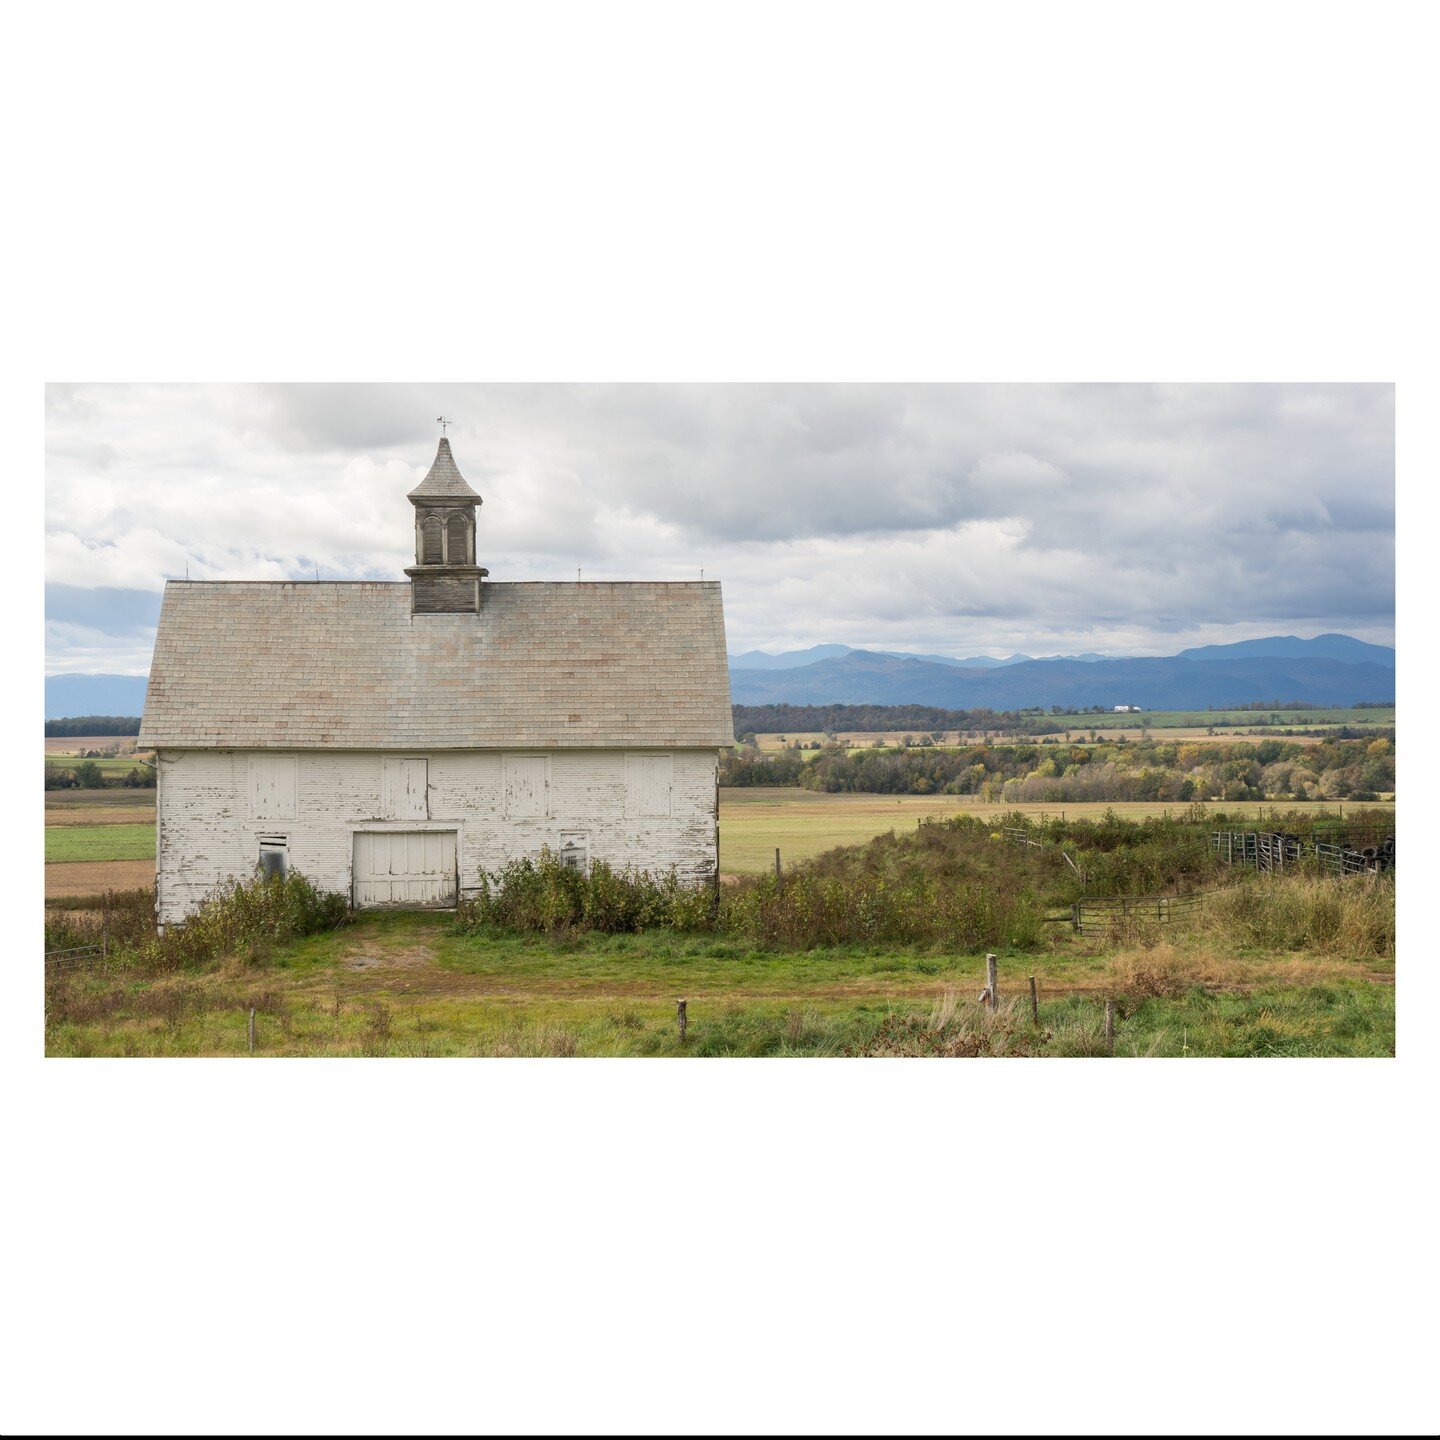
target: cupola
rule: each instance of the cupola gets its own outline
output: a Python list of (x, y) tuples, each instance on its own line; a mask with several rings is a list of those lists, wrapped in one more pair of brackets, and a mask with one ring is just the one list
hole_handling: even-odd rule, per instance
[(465, 480), (454, 460), (448, 438), (442, 434), (435, 459), (425, 478), (408, 496), (415, 509), (415, 565), (405, 570), (412, 583), (412, 613), (478, 613), (480, 603), (480, 582), (489, 572), (476, 564), (476, 519), (482, 499)]

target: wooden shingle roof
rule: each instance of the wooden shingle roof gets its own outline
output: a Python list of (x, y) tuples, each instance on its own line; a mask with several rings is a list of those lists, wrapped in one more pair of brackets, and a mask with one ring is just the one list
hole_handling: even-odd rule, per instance
[(721, 592), (719, 582), (647, 583), (590, 582), (484, 583), (480, 614), (411, 614), (411, 585), (387, 582), (169, 582), (165, 588), (139, 743), (156, 747), (417, 749), (560, 747), (721, 747), (733, 742)]
[(453, 457), (448, 438), (442, 437), (439, 443), (435, 460), (423, 480), (409, 492), (409, 498), (479, 500), (482, 499), (463, 477)]

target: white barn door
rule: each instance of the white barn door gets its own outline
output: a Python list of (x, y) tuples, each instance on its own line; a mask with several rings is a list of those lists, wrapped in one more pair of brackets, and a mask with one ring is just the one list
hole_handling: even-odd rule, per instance
[(382, 801), (387, 818), (405, 820), (429, 818), (428, 795), (428, 760), (423, 758), (384, 757), (382, 774)]
[(445, 908), (456, 904), (456, 831), (397, 832), (393, 831), (361, 831), (354, 835), (354, 903), (358, 909), (388, 906)]

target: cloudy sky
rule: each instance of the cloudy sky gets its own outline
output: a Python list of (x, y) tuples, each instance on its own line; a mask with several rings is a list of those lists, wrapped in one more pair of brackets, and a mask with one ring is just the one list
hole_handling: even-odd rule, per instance
[(494, 579), (665, 579), (705, 576), (723, 580), (730, 650), (798, 648), (821, 642), (954, 654), (1169, 653), (1186, 645), (1272, 634), (1341, 631), (1389, 645), (1394, 639), (1394, 389), (1376, 385), (85, 385), (48, 386), (46, 507), (47, 671), (145, 673), (165, 577), (248, 579), (402, 578), (414, 540), (407, 492), (427, 471), (445, 413), (458, 465), (484, 498), (478, 548)]

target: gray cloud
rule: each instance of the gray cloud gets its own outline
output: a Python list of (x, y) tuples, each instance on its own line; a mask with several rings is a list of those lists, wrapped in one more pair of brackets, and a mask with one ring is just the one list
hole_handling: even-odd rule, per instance
[(51, 386), (47, 396), (47, 576), (61, 598), (49, 616), (51, 668), (95, 667), (111, 636), (117, 665), (144, 668), (125, 605), (78, 601), (84, 591), (158, 592), (167, 573), (219, 578), (398, 577), (412, 542), (406, 494), (433, 457), (437, 413), (450, 416), (457, 460), (484, 497), (481, 549), (495, 579), (557, 576), (678, 578), (705, 572), (724, 580), (731, 648), (798, 646), (822, 641), (951, 652), (1082, 649), (1143, 653), (1267, 632), (1336, 629), (1389, 643), (1394, 625), (1394, 388), (1346, 385), (1086, 385), (467, 385)]

